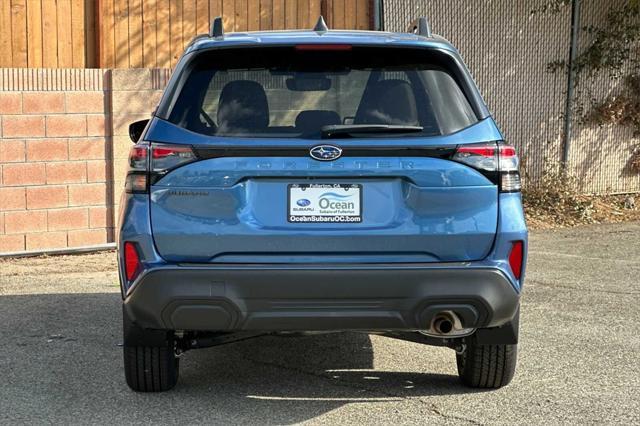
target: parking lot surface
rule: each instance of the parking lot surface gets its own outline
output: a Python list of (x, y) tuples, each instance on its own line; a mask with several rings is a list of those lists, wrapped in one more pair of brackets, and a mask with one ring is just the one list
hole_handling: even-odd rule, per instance
[(475, 424), (640, 423), (640, 223), (538, 232), (533, 232), (522, 309), (518, 367), (512, 384), (497, 391), (472, 391), (457, 382), (454, 351), (372, 335), (349, 333), (300, 337), (268, 336), (184, 354), (180, 364), (181, 377), (175, 390), (160, 394), (138, 394), (130, 391), (124, 382), (121, 349), (121, 313), (114, 252), (88, 255), (0, 260), (0, 423), (176, 423), (343, 424), (397, 424), (414, 423)]

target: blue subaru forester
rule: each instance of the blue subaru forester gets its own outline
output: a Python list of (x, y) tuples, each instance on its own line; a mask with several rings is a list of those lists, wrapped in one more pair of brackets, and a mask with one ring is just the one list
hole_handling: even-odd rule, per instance
[(526, 259), (527, 231), (522, 209), (517, 155), (513, 147), (506, 144), (456, 49), (443, 38), (431, 34), (424, 18), (408, 33), (327, 30), (321, 18), (314, 30), (222, 34), (221, 20), (216, 17), (209, 35), (195, 37), (182, 56), (152, 118), (129, 126), (133, 141), (120, 216), (118, 251), (123, 301), (125, 374), (128, 385), (136, 391), (163, 391), (176, 386), (180, 354), (188, 350), (216, 345), (261, 334), (352, 331), (367, 332), (455, 349), (461, 382), (473, 387), (498, 388), (513, 379), (517, 354), (519, 306)]

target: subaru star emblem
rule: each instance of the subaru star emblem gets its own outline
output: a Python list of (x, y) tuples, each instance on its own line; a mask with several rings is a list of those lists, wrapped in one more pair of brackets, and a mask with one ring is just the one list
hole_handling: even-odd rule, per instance
[(325, 161), (329, 161), (334, 160), (338, 158), (342, 155), (342, 149), (332, 145), (319, 145), (310, 149), (310, 156), (316, 160)]
[(310, 205), (311, 204), (310, 200), (306, 199), (300, 199), (295, 203), (299, 206), (302, 207), (306, 207)]

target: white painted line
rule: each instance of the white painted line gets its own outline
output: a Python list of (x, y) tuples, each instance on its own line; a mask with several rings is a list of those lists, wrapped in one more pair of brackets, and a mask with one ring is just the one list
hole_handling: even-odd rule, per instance
[(392, 398), (390, 397), (386, 398), (382, 397), (360, 398), (347, 397), (343, 398), (337, 397), (333, 398), (325, 397), (285, 397), (267, 396), (251, 395), (247, 395), (247, 398), (263, 400), (272, 400), (295, 401), (324, 401), (347, 402), (386, 402), (401, 401), (403, 398)]

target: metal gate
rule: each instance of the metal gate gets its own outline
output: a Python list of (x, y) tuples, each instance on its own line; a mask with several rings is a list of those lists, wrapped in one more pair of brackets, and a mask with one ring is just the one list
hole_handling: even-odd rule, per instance
[[(505, 0), (385, 0), (383, 13), (385, 30), (405, 32), (411, 21), (420, 16), (426, 16), (434, 32), (450, 40), (460, 51), (507, 140), (517, 146), (523, 161), (522, 170), (526, 183), (537, 182), (546, 173), (559, 170), (563, 161), (565, 113), (568, 92), (567, 72), (549, 72), (548, 64), (560, 60), (568, 61), (571, 43), (571, 6), (560, 7), (558, 13), (545, 13), (538, 10), (550, 0), (521, 1)], [(632, 129), (613, 125), (600, 127), (584, 124), (577, 113), (570, 117), (571, 130), (566, 159), (566, 166), (570, 174), (576, 177), (579, 191), (594, 193), (640, 192), (640, 175), (628, 168), (629, 159), (638, 147), (639, 141), (633, 138)], [(571, 112), (578, 105), (590, 102), (587, 96), (602, 96), (618, 89), (619, 81), (597, 76), (578, 80), (578, 86), (569, 104)], [(580, 28), (602, 22), (609, 7), (619, 1), (580, 0), (578, 20)], [(578, 47), (586, 43), (584, 31), (578, 31)], [(590, 90), (578, 90), (582, 85)]]

